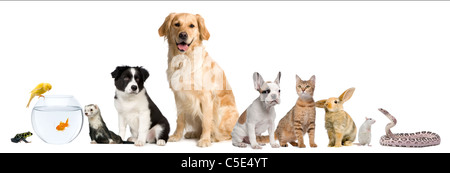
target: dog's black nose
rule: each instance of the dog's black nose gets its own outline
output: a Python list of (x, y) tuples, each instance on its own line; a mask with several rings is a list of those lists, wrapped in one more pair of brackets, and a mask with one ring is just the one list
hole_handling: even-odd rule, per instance
[(179, 38), (182, 39), (187, 39), (188, 35), (186, 32), (182, 32), (179, 34)]
[(132, 85), (131, 88), (133, 91), (136, 91), (138, 87), (136, 85)]

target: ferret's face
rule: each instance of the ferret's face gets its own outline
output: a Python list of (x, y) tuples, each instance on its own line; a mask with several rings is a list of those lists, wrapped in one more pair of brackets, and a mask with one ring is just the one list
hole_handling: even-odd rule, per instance
[(92, 106), (90, 105), (86, 106), (85, 107), (85, 111), (84, 109), (85, 115), (88, 117), (92, 117), (90, 116), (94, 115), (98, 113), (98, 107), (95, 105)]

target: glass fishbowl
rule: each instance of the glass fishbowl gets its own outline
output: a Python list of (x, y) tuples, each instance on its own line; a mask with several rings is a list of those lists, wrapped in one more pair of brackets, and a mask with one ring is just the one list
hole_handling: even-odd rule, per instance
[(41, 97), (33, 108), (31, 118), (32, 116), (32, 125), (35, 132), (41, 139), (47, 143), (54, 144), (64, 144), (68, 143), (72, 141), (77, 137), (80, 132), (82, 128), (83, 122), (83, 114), (82, 109), (80, 105), (76, 99), (72, 96), (68, 95), (49, 95), (44, 97), (46, 98)]

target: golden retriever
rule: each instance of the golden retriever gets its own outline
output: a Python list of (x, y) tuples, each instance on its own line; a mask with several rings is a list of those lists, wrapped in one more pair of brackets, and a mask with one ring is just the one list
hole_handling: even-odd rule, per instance
[(186, 128), (186, 134), (183, 136), (187, 139), (194, 138), (200, 138), (196, 146), (203, 147), (211, 146), (211, 142), (217, 142), (231, 139), (231, 133), (239, 115), (236, 107), (234, 95), (228, 83), (224, 72), (214, 60), (208, 55), (202, 43), (203, 40), (208, 40), (210, 35), (205, 25), (204, 19), (198, 14), (195, 15), (186, 13), (171, 13), (166, 18), (164, 22), (158, 31), (160, 36), (164, 36), (167, 40), (169, 46), (168, 55), (168, 61), (167, 78), (175, 97), (177, 112), (177, 126), (174, 134), (170, 136), (169, 141), (174, 142), (180, 140)]

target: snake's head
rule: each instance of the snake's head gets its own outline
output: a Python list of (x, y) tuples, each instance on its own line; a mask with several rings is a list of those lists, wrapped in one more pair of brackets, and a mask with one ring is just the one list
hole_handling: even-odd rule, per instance
[(385, 110), (381, 108), (377, 109), (384, 114), (385, 114), (389, 113)]

